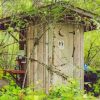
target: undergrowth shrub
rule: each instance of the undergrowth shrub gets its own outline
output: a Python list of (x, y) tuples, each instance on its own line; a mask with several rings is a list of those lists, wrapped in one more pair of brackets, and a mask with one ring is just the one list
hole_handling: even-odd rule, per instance
[(78, 83), (75, 81), (73, 80), (68, 83), (66, 84), (68, 85), (59, 85), (52, 87), (50, 87), (49, 92), (47, 95), (44, 91), (45, 90), (36, 90), (38, 91), (34, 90), (34, 88), (33, 87), (29, 87), (22, 89), (19, 87), (13, 82), (10, 83), (10, 85), (3, 87), (0, 91), (0, 100), (95, 100), (97, 99), (89, 94), (85, 94), (84, 91), (80, 90)]
[(53, 87), (49, 92), (49, 95), (47, 96), (47, 100), (91, 100), (89, 99), (93, 100), (96, 100), (94, 96), (93, 98), (93, 96), (89, 94), (85, 94), (83, 90), (80, 90), (78, 83), (76, 81), (72, 81), (66, 85), (62, 85)]

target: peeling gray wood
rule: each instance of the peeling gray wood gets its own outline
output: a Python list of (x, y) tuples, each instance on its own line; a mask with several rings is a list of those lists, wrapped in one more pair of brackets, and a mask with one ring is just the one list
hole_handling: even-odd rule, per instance
[(33, 48), (33, 40), (30, 38), (33, 37), (33, 26), (31, 24), (29, 28), (28, 27), (27, 38), (27, 59), (28, 57), (27, 62), (27, 71), (28, 69), (27, 78), (27, 84), (33, 84), (33, 74), (34, 68), (32, 67), (34, 67), (32, 62), (31, 62), (29, 58), (30, 58), (34, 55), (32, 54)]
[(74, 56), (74, 78), (78, 80), (80, 85), (80, 88), (83, 88), (83, 83), (82, 83), (84, 78), (82, 77), (84, 77), (83, 70), (83, 65), (84, 61), (83, 58), (84, 60), (83, 53), (84, 53), (83, 50), (83, 30), (82, 26), (74, 26), (75, 31), (74, 40), (75, 51)]
[[(51, 85), (66, 83), (67, 81), (59, 75), (58, 76), (58, 72), (56, 74), (56, 72), (54, 73), (47, 69), (43, 66), (45, 64), (49, 66), (53, 66), (51, 68), (51, 70), (54, 69), (67, 76), (70, 78), (75, 78), (80, 81), (79, 82), (81, 86), (81, 88), (83, 88), (82, 84), (83, 80), (83, 70), (81, 69), (83, 64), (83, 28), (78, 26), (75, 26), (71, 24), (65, 23), (67, 24), (61, 23), (59, 23), (54, 25), (52, 24), (49, 25), (50, 29), (45, 32), (39, 41), (39, 43), (34, 46), (34, 41), (36, 41), (28, 38), (36, 38), (37, 38), (42, 35), (42, 33), (46, 30), (47, 26), (46, 27), (43, 25), (42, 24), (38, 26), (34, 26), (33, 25), (34, 29), (31, 27), (30, 26), (27, 37), (28, 39), (27, 44), (27, 56), (30, 57), (31, 55), (32, 49), (34, 48), (33, 54), (32, 57), (38, 61), (31, 61), (27, 62), (28, 71), (28, 81), (33, 84), (38, 88), (45, 88), (47, 93), (48, 90)], [(33, 35), (31, 31), (33, 31), (34, 34)], [(75, 30), (75, 34), (73, 33)], [(37, 63), (40, 62), (42, 63)]]

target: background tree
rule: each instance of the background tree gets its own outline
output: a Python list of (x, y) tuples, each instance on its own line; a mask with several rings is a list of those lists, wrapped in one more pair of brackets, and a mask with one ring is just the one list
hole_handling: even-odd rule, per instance
[(100, 69), (99, 66), (100, 68), (100, 30), (95, 30), (97, 31), (92, 31), (85, 33), (85, 36), (84, 41), (85, 39), (84, 51), (85, 53), (84, 52), (85, 56), (85, 64), (88, 64), (90, 66), (95, 67)]

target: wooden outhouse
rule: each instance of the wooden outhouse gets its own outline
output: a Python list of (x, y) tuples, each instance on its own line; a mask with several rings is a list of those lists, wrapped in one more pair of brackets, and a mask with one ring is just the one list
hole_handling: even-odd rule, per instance
[[(84, 84), (84, 50), (84, 33), (85, 31), (89, 31), (95, 29), (95, 25), (93, 25), (93, 23), (91, 19), (93, 18), (93, 14), (82, 9), (73, 7), (74, 6), (68, 6), (68, 4), (60, 3), (57, 4), (49, 5), (45, 7), (40, 8), (42, 9), (46, 8), (51, 9), (55, 9), (55, 7), (61, 6), (63, 7), (62, 11), (66, 10), (64, 9), (68, 9), (68, 10), (64, 12), (62, 16), (59, 17), (59, 20), (56, 21), (54, 17), (53, 19), (52, 16), (45, 18), (47, 19), (47, 23), (46, 21), (38, 20), (40, 18), (29, 18), (25, 17), (28, 21), (29, 19), (29, 26), (25, 30), (20, 32), (21, 36), (22, 36), (22, 34), (25, 38), (25, 41), (24, 42), (22, 41), (19, 42), (20, 46), (20, 51), (25, 53), (24, 55), (26, 60), (26, 64), (24, 69), (25, 71), (24, 80), (23, 84), (27, 79), (27, 85), (33, 85), (33, 84), (38, 88), (44, 88), (47, 90), (48, 90), (50, 86), (57, 84), (65, 84), (70, 78), (77, 79), (79, 83), (81, 89), (83, 88)], [(1, 20), (1, 23), (5, 23), (4, 20)], [(23, 36), (19, 38), (23, 40), (24, 40)], [(67, 12), (71, 11), (70, 12), (70, 13)]]

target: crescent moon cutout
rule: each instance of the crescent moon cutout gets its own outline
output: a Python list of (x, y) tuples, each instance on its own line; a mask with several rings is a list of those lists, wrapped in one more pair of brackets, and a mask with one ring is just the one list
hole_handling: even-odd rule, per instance
[(61, 28), (58, 32), (58, 33), (61, 37), (65, 36), (61, 34)]

